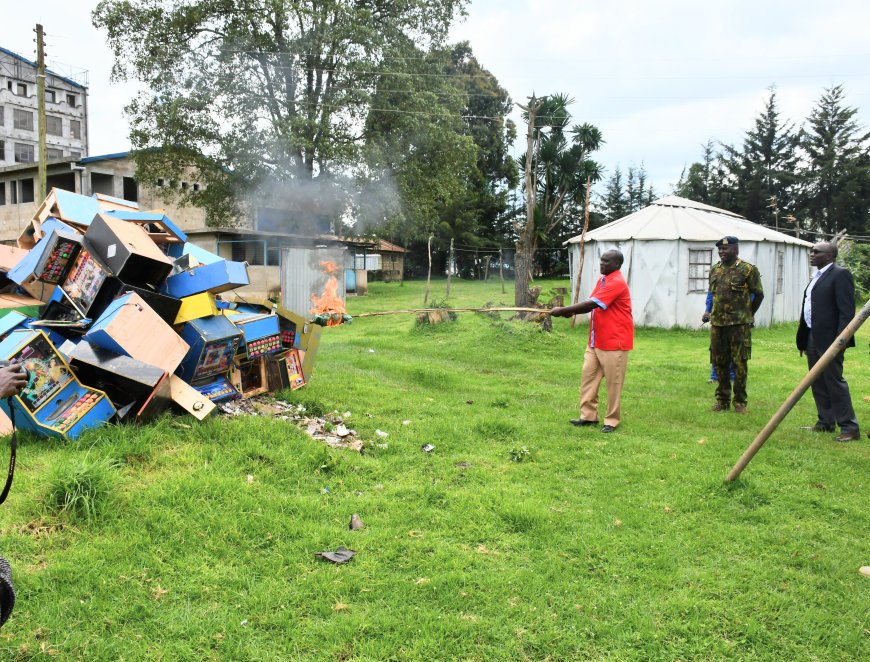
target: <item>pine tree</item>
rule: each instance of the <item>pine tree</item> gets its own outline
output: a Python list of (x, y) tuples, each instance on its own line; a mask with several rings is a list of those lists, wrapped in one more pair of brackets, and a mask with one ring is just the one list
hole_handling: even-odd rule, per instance
[(724, 147), (723, 159), (731, 184), (733, 199), (724, 199), (727, 208), (738, 213), (757, 223), (771, 226), (778, 225), (778, 218), (794, 210), (796, 201), (797, 136), (792, 125), (781, 120), (777, 107), (775, 90), (771, 89), (763, 111), (756, 119), (753, 129), (746, 133), (741, 151), (729, 146)]
[(619, 166), (617, 165), (612, 175), (607, 181), (605, 188), (605, 192), (601, 200), (602, 213), (605, 220), (608, 223), (623, 217), (629, 213), (629, 201), (624, 186), (622, 173)]
[(798, 216), (802, 226), (817, 229), (830, 234), (845, 230), (849, 233), (866, 234), (870, 228), (870, 133), (864, 132), (855, 119), (858, 110), (845, 105), (843, 85), (838, 85), (825, 90), (808, 118), (808, 126), (800, 131), (800, 145), (805, 153), (804, 166), (801, 170), (801, 195)]

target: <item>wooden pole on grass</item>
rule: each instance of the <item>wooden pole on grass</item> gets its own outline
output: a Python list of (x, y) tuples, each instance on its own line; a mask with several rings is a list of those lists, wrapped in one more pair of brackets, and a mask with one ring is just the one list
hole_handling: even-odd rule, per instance
[(501, 285), (501, 290), (504, 295), (505, 292), (505, 287), (503, 273), (503, 259), (502, 250), (500, 247), (499, 252), (499, 274)]
[(426, 306), (427, 305), (429, 296), (431, 279), (432, 262), (431, 245), (433, 237), (434, 235), (430, 234), (427, 245), (428, 261), (428, 267), (426, 287), (424, 297), (423, 305)]
[(447, 270), (446, 299), (449, 299), (451, 291), (451, 281), (452, 273), (454, 262), (454, 239), (455, 238), (451, 237)]
[(868, 300), (857, 314), (816, 363), (777, 411), (736, 463), (727, 476), (726, 481), (730, 482), (736, 479), (789, 412), (818, 377), (836, 357), (840, 353), (844, 351), (848, 342), (870, 315), (870, 300)]
[[(591, 184), (591, 176), (587, 176), (585, 197), (584, 206), (584, 226), (581, 234), (580, 247), (580, 257), (575, 286), (571, 304), (578, 303), (581, 280), (582, 269), (584, 265), (585, 249), (585, 238), (589, 223), (589, 200)], [(575, 327), (577, 316), (573, 314), (570, 325), (572, 329)]]

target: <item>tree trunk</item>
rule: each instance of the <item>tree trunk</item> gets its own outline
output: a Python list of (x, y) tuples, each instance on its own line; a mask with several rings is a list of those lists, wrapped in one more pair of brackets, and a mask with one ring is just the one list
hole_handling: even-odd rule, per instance
[(518, 230), (518, 236), (515, 260), (515, 306), (522, 307), (529, 305), (529, 285), (531, 278), (534, 260), (535, 247), (534, 230), (534, 214), (536, 206), (536, 180), (533, 169), (535, 149), (535, 138), (534, 129), (536, 114), (540, 106), (533, 95), (528, 106), (527, 145), (525, 171), (526, 216), (525, 222)]
[(534, 245), (523, 237), (518, 240), (515, 258), (515, 271), (516, 275), (515, 284), (515, 305), (519, 307), (526, 307), (531, 305), (531, 298), (529, 292), (529, 287), (532, 275), (535, 249)]
[(429, 235), (427, 246), (428, 260), (428, 266), (427, 279), (423, 303), (423, 307), (426, 307), (428, 301), (430, 289), (431, 277), (432, 263), (431, 246), (433, 235)]

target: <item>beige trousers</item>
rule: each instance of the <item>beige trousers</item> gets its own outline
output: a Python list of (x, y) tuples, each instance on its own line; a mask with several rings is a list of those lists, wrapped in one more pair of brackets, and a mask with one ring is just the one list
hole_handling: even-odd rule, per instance
[(584, 356), (579, 403), (580, 415), (583, 420), (598, 420), (599, 391), (602, 379), (606, 380), (607, 392), (607, 408), (603, 423), (617, 428), (621, 418), (621, 395), (626, 373), (628, 356), (628, 350), (601, 350), (587, 346)]

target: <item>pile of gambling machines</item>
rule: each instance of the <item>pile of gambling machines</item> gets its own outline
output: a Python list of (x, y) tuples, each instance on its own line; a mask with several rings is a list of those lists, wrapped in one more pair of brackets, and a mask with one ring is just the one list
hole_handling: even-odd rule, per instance
[(203, 419), (214, 411), (221, 401), (303, 386), (309, 378), (321, 328), (267, 301), (248, 301), (232, 296), (232, 290), (249, 283), (246, 263), (229, 261), (189, 243), (185, 234), (160, 212), (140, 212), (133, 203), (104, 196), (86, 197), (54, 189), (18, 240), (14, 265), (10, 266), (4, 276), (42, 303), (35, 317), (15, 309), (0, 318), (0, 360), (20, 363), (27, 369), (28, 384), (19, 395), (0, 401), (0, 407), (19, 429), (28, 429), (42, 435), (74, 439), (84, 430), (110, 422), (146, 422), (170, 407)]

